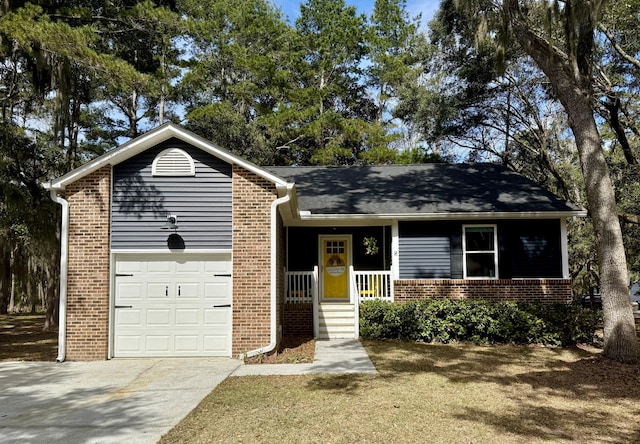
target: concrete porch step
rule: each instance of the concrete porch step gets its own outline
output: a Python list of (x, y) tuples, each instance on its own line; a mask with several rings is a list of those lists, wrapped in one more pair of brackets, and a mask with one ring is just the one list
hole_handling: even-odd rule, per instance
[(324, 339), (347, 338), (355, 338), (355, 316), (353, 304), (324, 303), (319, 305), (319, 325), (319, 338)]

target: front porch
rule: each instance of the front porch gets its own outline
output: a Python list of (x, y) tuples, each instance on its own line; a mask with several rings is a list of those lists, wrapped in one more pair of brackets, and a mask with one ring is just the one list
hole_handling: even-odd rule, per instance
[(284, 304), (283, 311), (285, 322), (283, 334), (297, 336), (313, 336), (319, 339), (359, 338), (359, 304), (364, 301), (375, 299), (401, 303), (418, 299), (480, 299), (492, 301), (508, 301), (531, 302), (549, 304), (568, 304), (572, 302), (571, 280), (550, 278), (532, 279), (493, 279), (479, 280), (457, 279), (423, 279), (413, 280), (393, 279), (391, 270), (365, 271), (358, 271), (349, 266), (347, 278), (349, 283), (349, 299), (337, 302), (323, 297), (319, 285), (319, 270), (317, 266), (311, 271), (299, 271), (285, 272)]
[[(421, 299), (482, 299), (490, 301), (507, 301), (566, 304), (572, 302), (572, 292), (566, 264), (566, 250), (558, 237), (554, 245), (551, 234), (544, 239), (540, 231), (526, 224), (513, 222), (504, 225), (501, 237), (505, 252), (494, 251), (494, 265), (484, 278), (476, 276), (467, 269), (462, 241), (463, 223), (424, 224), (334, 227), (290, 227), (286, 229), (286, 254), (280, 278), (282, 334), (286, 336), (313, 336), (319, 339), (359, 338), (359, 304), (363, 301), (375, 299), (401, 303)], [(552, 225), (540, 223), (543, 229), (551, 231)], [(551, 245), (546, 253), (543, 245)]]
[(355, 271), (352, 266), (348, 267), (347, 275), (348, 289), (348, 299), (336, 300), (321, 294), (320, 275), (316, 265), (312, 271), (285, 271), (284, 308), (285, 318), (288, 322), (285, 334), (306, 335), (310, 334), (319, 339), (336, 339), (340, 338), (349, 339), (359, 337), (359, 303), (366, 300), (377, 299), (393, 301), (393, 280), (390, 270), (374, 271)]

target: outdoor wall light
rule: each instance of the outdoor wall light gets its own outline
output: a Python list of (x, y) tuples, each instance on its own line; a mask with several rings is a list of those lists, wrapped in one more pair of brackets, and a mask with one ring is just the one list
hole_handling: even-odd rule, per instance
[(177, 230), (178, 227), (177, 222), (177, 215), (173, 215), (169, 214), (171, 215), (167, 215), (165, 224), (160, 228), (162, 229), (166, 229)]

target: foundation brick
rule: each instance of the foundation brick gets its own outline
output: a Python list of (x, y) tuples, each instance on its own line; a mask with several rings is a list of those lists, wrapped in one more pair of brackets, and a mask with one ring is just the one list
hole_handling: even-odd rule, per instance
[(305, 336), (303, 337), (313, 336), (313, 303), (297, 303), (295, 304), (284, 304), (283, 329), (284, 336), (288, 337)]
[(571, 279), (534, 279), (512, 280), (505, 279), (491, 280), (471, 280), (453, 279), (451, 280), (400, 280), (394, 281), (394, 300), (401, 303), (417, 299), (451, 299), (455, 300), (468, 299), (483, 299), (497, 301), (535, 302), (552, 304), (557, 303), (569, 304), (572, 300)]

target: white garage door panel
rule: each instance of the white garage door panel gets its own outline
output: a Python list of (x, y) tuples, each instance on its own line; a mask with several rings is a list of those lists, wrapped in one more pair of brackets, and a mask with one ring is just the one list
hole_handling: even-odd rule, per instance
[(142, 323), (142, 314), (141, 310), (132, 308), (130, 309), (116, 309), (115, 314), (116, 318), (115, 323), (120, 326), (124, 329), (131, 326), (136, 327)]
[(229, 255), (157, 255), (149, 254), (127, 255), (116, 255), (115, 274), (114, 357), (212, 356), (231, 356), (232, 308), (231, 263)]
[(175, 351), (178, 353), (185, 353), (196, 352), (200, 349), (199, 338), (198, 336), (190, 335), (175, 335)]
[(155, 352), (157, 353), (168, 354), (171, 350), (169, 346), (170, 340), (170, 336), (165, 334), (166, 335), (152, 335), (146, 335), (146, 351), (151, 353)]
[(166, 260), (153, 260), (146, 263), (146, 270), (148, 274), (166, 274), (172, 272), (172, 266), (171, 268), (172, 261)]
[(211, 261), (206, 263), (204, 271), (210, 274), (220, 274), (231, 273), (232, 267), (231, 262), (217, 261), (218, 262)]
[(138, 282), (124, 282), (118, 279), (116, 287), (116, 292), (121, 295), (125, 296), (129, 299), (136, 299), (141, 300), (143, 297), (143, 285)]
[(141, 349), (141, 345), (142, 337), (138, 335), (134, 336), (121, 335), (116, 337), (116, 347), (123, 352), (135, 352)]
[(197, 326), (201, 323), (199, 313), (200, 315), (201, 310), (195, 309), (176, 309), (175, 314), (175, 326)]
[(219, 349), (224, 346), (228, 338), (225, 336), (208, 335), (204, 337), (204, 350), (208, 352), (213, 352)]
[(128, 261), (117, 264), (117, 273), (123, 274), (142, 273), (142, 264), (139, 262)]
[(182, 274), (199, 274), (201, 270), (204, 271), (201, 266), (201, 264), (195, 261), (189, 261), (181, 262), (177, 261), (176, 264), (175, 272)]
[(181, 279), (178, 283), (177, 288), (178, 299), (197, 299), (202, 298), (202, 289), (203, 285), (199, 282), (185, 282), (185, 279)]
[[(164, 280), (160, 282), (147, 282), (145, 295), (147, 299), (159, 299), (161, 300), (169, 298), (169, 288), (173, 286), (171, 281)], [(138, 275), (134, 275), (135, 278)]]
[(227, 308), (210, 308), (205, 310), (204, 317), (204, 324), (208, 326), (230, 326), (229, 318), (227, 315)]
[(205, 283), (204, 294), (204, 299), (215, 300), (224, 300), (228, 299), (228, 294), (230, 294), (230, 290), (231, 282), (211, 282)]
[(149, 326), (165, 326), (169, 327), (171, 324), (171, 310), (168, 308), (156, 308), (152, 309), (148, 309), (146, 312), (146, 324)]

